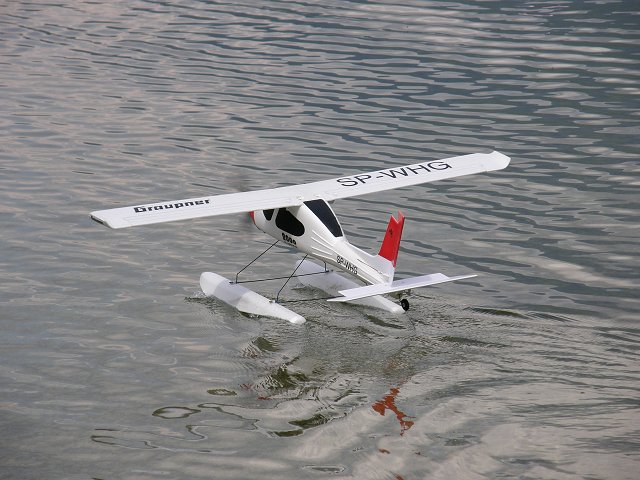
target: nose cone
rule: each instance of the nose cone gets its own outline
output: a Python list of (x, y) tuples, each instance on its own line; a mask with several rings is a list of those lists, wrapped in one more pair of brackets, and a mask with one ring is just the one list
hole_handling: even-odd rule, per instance
[(251, 219), (255, 226), (255, 212), (250, 210), (249, 215), (251, 218)]

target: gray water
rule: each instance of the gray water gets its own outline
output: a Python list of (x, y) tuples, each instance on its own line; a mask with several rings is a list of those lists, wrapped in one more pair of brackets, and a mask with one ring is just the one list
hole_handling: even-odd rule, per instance
[[(368, 479), (633, 479), (640, 469), (639, 279), (640, 163), (640, 18), (637, 1), (415, 1), (363, 2), (205, 1), (15, 2), (0, 5), (0, 328), (0, 477), (10, 479), (253, 479), (345, 478)], [(418, 291), (407, 315), (393, 316), (365, 308), (311, 301), (292, 307), (308, 319), (304, 326), (244, 316), (201, 294), (197, 279), (204, 270), (231, 276), (270, 242), (240, 215), (111, 231), (90, 220), (90, 210), (300, 183), (491, 149), (513, 157), (507, 170), (335, 202), (334, 207), (352, 243), (375, 251), (390, 215), (400, 207), (407, 217), (398, 277), (436, 272), (480, 275), (472, 280)], [(254, 267), (249, 275), (287, 274), (299, 256), (282, 248)], [(309, 298), (318, 292), (286, 288), (288, 298)], [(274, 281), (254, 288), (271, 296), (281, 285)]]

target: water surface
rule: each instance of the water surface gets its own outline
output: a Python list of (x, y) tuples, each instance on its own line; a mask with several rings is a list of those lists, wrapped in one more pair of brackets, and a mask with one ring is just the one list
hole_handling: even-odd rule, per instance
[[(633, 1), (406, 2), (109, 2), (8, 2), (0, 8), (0, 250), (2, 339), (0, 345), (0, 478), (144, 479), (247, 478), (441, 478), (632, 479), (639, 468), (638, 273), (640, 266), (638, 9)], [(242, 215), (113, 231), (90, 221), (89, 210), (291, 184), (494, 149), (513, 157), (508, 170), (336, 202), (334, 207), (352, 243), (376, 251), (389, 215), (401, 207), (407, 218), (398, 275), (478, 273), (477, 279), (423, 290), (412, 297), (412, 310), (398, 317), (358, 307), (306, 301), (294, 307), (309, 320), (302, 327), (264, 318), (247, 318), (200, 294), (197, 280), (203, 270), (231, 276), (269, 242)], [(253, 269), (254, 275), (289, 272), (298, 256), (283, 248)], [(278, 282), (255, 287), (266, 296), (278, 290)], [(315, 292), (288, 288), (289, 298), (303, 298)]]

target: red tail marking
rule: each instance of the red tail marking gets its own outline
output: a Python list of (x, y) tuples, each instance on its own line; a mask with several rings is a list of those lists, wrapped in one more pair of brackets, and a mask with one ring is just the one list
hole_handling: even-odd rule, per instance
[(400, 210), (398, 213), (398, 220), (391, 216), (379, 253), (380, 256), (392, 262), (394, 268), (396, 267), (399, 248), (402, 235), (403, 227), (405, 218)]

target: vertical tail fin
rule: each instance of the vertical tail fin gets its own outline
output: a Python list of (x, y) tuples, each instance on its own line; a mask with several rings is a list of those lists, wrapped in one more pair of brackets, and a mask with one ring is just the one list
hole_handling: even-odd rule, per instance
[(389, 221), (387, 229), (378, 255), (388, 260), (392, 263), (394, 268), (396, 267), (399, 248), (402, 235), (403, 228), (405, 217), (399, 210), (397, 221), (392, 215)]

